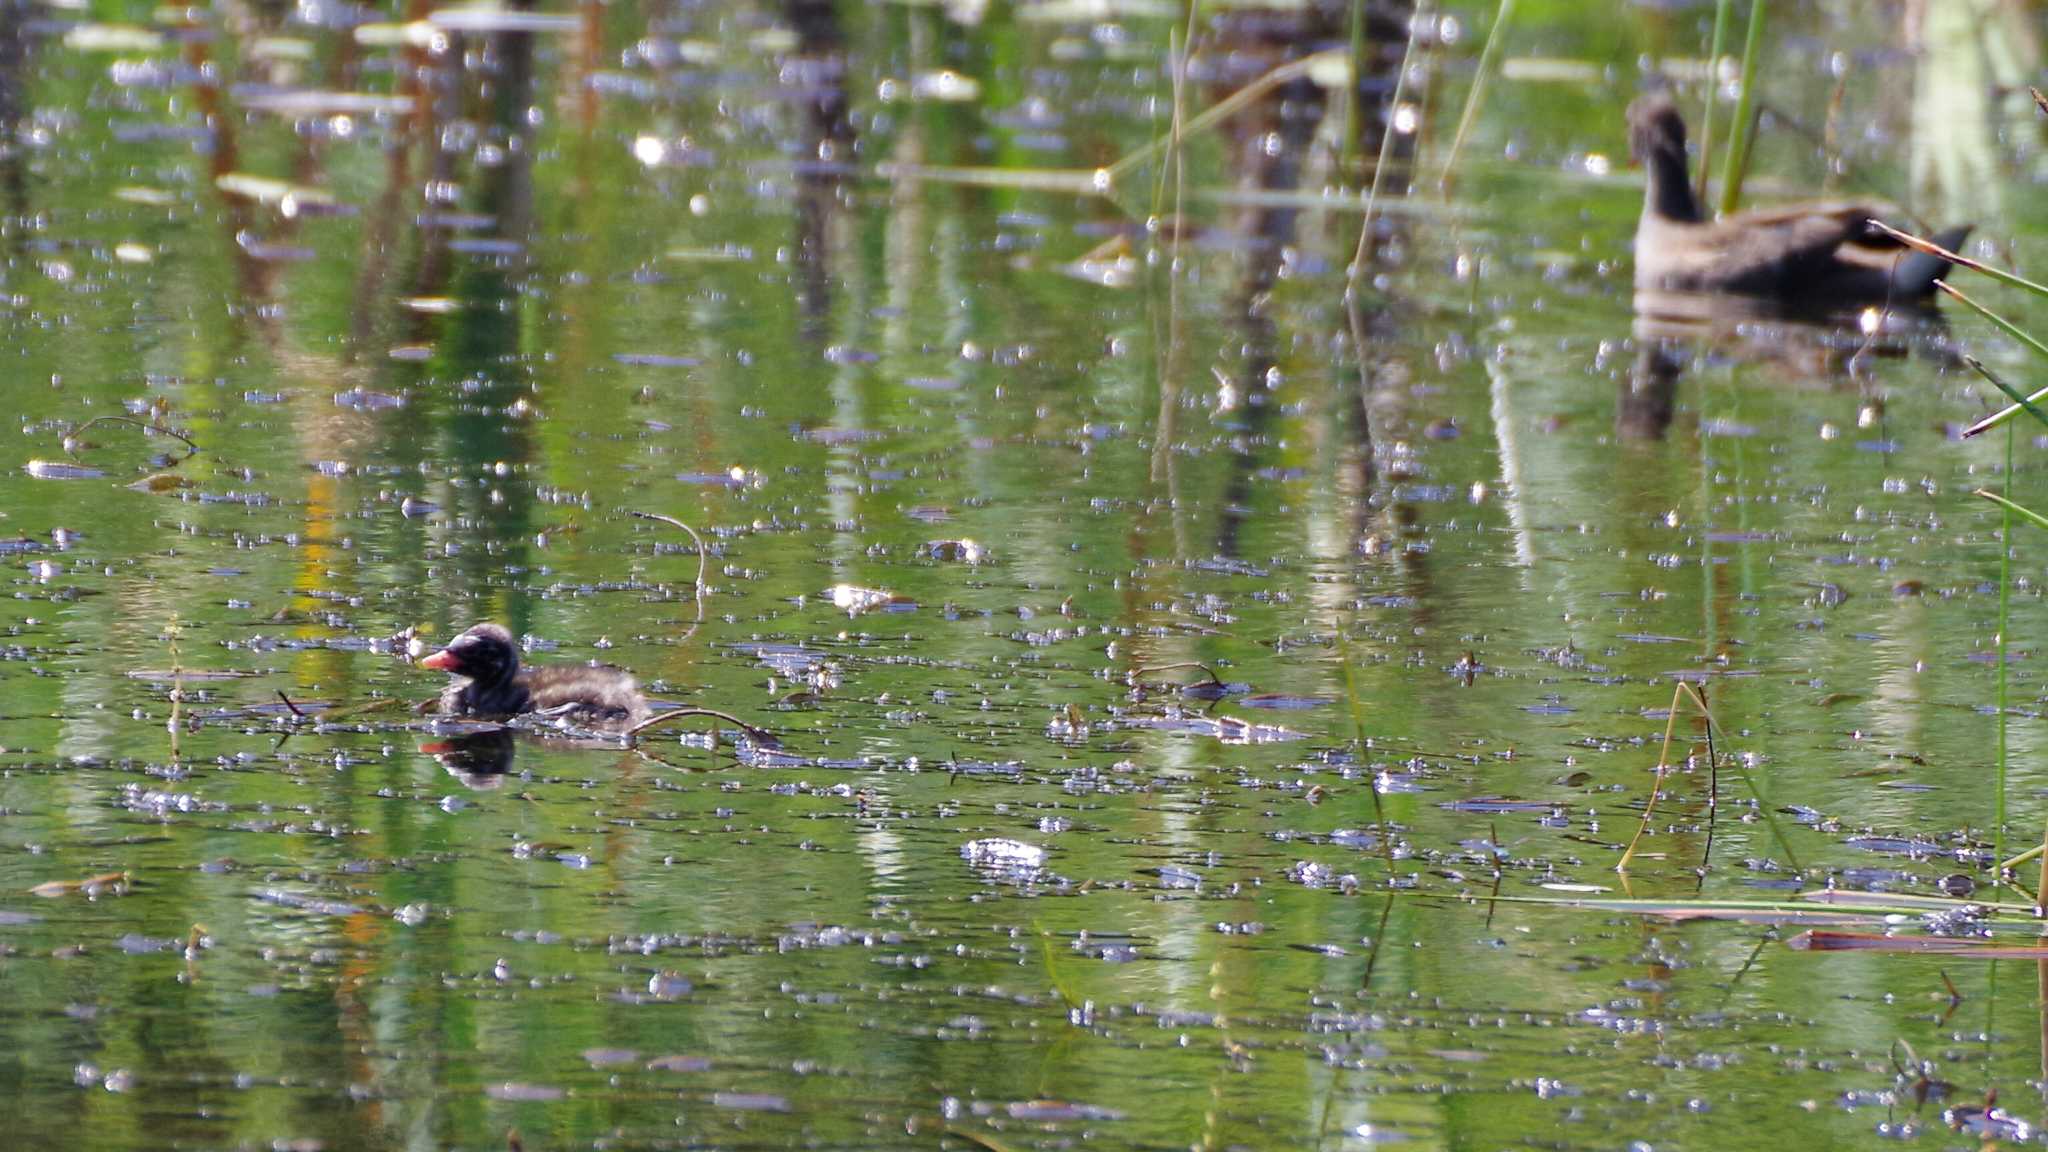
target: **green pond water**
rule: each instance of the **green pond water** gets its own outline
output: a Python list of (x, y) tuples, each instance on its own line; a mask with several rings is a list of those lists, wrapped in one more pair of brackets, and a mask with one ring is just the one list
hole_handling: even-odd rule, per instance
[[(1751, 319), (1672, 329), (1633, 316), (1627, 258), (1639, 197), (1620, 118), (1648, 63), (1667, 57), (1694, 118), (1713, 5), (1521, 4), (1447, 187), (1438, 191), (1494, 6), (1439, 10), (1414, 48), (1368, 36), (1379, 108), (1302, 78), (1190, 132), (1178, 159), (1092, 175), (1169, 133), (1185, 11), (1132, 5), (609, 4), (493, 18), (304, 5), (13, 7), (0, 14), (6, 431), (0, 510), (0, 1147), (505, 1148), (835, 1148), (1538, 1148), (1979, 1147), (1991, 1091), (1999, 1140), (2028, 1143), (2044, 1116), (2042, 971), (2033, 960), (1797, 950), (1807, 929), (1926, 936), (1898, 899), (1958, 891), (2025, 908), (1990, 865), (2039, 839), (2044, 805), (2040, 597), (2048, 534), (2013, 537), (2006, 798), (1999, 800), (2000, 513), (1973, 488), (2040, 502), (2037, 430), (1958, 439), (1998, 398), (1954, 353), (2033, 379), (2023, 350), (1956, 306), (1883, 336)], [(1816, 188), (1892, 196), (1933, 224), (1974, 219), (1983, 254), (2026, 267), (2041, 234), (2037, 113), (1984, 95), (2027, 45), (1970, 5), (1794, 5), (1771, 7), (1751, 199)], [(650, 730), (639, 743), (484, 732), (415, 713), (446, 681), (411, 659), (484, 619), (510, 626), (534, 662), (620, 664), (660, 701), (731, 713)], [(1191, 116), (1311, 47), (1290, 19), (1203, 4), (1184, 98)], [(1827, 887), (1891, 901), (1839, 924), (1675, 917), (1590, 901), (1783, 901)], [(1356, 318), (1343, 301), (1360, 225), (1359, 162), (1388, 118), (1416, 177), (1383, 188)], [(1650, 801), (1668, 723), (1674, 764), (1626, 876), (1615, 870)], [(1974, 278), (1975, 295), (2025, 321), (2029, 301)], [(1703, 687), (1719, 727), (1680, 707), (1677, 684)]]

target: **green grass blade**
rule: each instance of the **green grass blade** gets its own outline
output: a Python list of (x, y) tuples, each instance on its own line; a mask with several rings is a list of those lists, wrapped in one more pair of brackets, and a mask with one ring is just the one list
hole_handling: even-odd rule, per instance
[(1718, 103), (1718, 89), (1717, 74), (1718, 62), (1724, 52), (1726, 32), (1733, 0), (1717, 0), (1708, 58), (1707, 91), (1700, 137), (1700, 162), (1697, 176), (1696, 199), (1700, 204), (1705, 204), (1711, 166), (1711, 150), (1714, 138), (1715, 113)]
[(1761, 52), (1765, 12), (1765, 0), (1752, 0), (1745, 42), (1740, 94), (1723, 167), (1723, 183), (1720, 210), (1723, 215), (1735, 212), (1739, 202), (1748, 160), (1756, 101), (1756, 78)]
[(1997, 504), (2018, 516), (2043, 529), (2048, 531), (2048, 518), (2032, 511), (1998, 494), (1985, 489), (1977, 489), (1972, 494)]
[(2023, 395), (1984, 365), (1973, 356), (1965, 355), (1963, 359), (1965, 364), (1977, 372), (1996, 387), (2017, 405), (2044, 424), (2048, 424), (2048, 412), (2039, 407), (2034, 398)]
[(1085, 1006), (1084, 1002), (1067, 978), (1065, 968), (1053, 945), (1053, 934), (1034, 920), (1032, 927), (1039, 940), (1042, 960), (1048, 979), (1064, 1003), (1073, 1011), (1081, 1011)]
[[(2048, 360), (2048, 347), (2015, 325), (1942, 280), (1936, 280), (1936, 287), (1989, 321), (2002, 331), (2044, 358)], [(1966, 440), (2005, 422), (2026, 409), (2027, 405), (2039, 403), (2048, 397), (2048, 387), (2033, 393), (1970, 426), (1961, 434)]]
[(1474, 79), (1456, 129), (1448, 155), (1438, 177), (1437, 184), (1440, 192), (1446, 191), (1471, 127), (1483, 102), (1490, 75), (1495, 65), (1504, 31), (1512, 20), (1515, 0), (1500, 0), (1495, 19), (1480, 54)]

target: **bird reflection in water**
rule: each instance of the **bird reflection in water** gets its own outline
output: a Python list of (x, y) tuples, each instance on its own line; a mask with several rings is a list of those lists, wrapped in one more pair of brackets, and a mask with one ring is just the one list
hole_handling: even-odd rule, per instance
[(473, 790), (498, 789), (515, 765), (515, 737), (510, 729), (498, 727), (487, 730), (467, 733), (419, 745), (420, 752), (434, 757), (448, 774)]
[(1678, 384), (1687, 368), (1709, 359), (1743, 364), (1763, 383), (1779, 388), (1841, 388), (1863, 380), (1870, 361), (1916, 355), (1952, 360), (1946, 322), (1938, 310), (1925, 303), (1884, 307), (1875, 305), (1823, 315), (1790, 314), (1772, 302), (1722, 294), (1638, 290), (1631, 330), (1636, 355), (1632, 369), (1620, 378), (1615, 431), (1621, 440), (1662, 440), (1674, 417)]

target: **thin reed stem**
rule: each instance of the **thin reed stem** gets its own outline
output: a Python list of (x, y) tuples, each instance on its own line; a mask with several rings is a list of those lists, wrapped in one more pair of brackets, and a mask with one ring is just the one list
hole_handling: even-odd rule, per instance
[[(2014, 516), (2010, 505), (2002, 505), (2000, 534), (2001, 554), (1997, 636), (1997, 665), (1996, 688), (1998, 718), (1994, 806), (1994, 859), (2004, 859), (2004, 838), (2007, 815), (2006, 803), (2008, 779), (2008, 653)], [(2004, 476), (2009, 490), (2013, 473), (2014, 424), (2007, 422), (2004, 450)]]
[(1720, 210), (1723, 215), (1733, 213), (1739, 204), (1750, 151), (1750, 139), (1754, 133), (1753, 117), (1756, 106), (1756, 80), (1762, 45), (1766, 0), (1752, 0), (1745, 42), (1740, 93), (1723, 169), (1723, 183)]
[(1449, 182), (1470, 130), (1483, 103), (1489, 79), (1497, 58), (1504, 31), (1512, 19), (1515, 0), (1500, 0), (1495, 19), (1482, 49), (1473, 83), (1458, 123), (1448, 155), (1437, 179), (1439, 194), (1447, 194)]
[[(1187, 121), (1178, 134), (1181, 141), (1206, 130), (1276, 88), (1312, 71), (1327, 61), (1344, 58), (1349, 48), (1337, 48), (1323, 51), (1278, 66)], [(1112, 186), (1117, 178), (1174, 142), (1171, 133), (1134, 150), (1103, 169), (1095, 182), (1099, 191), (1105, 183)]]
[(1696, 178), (1696, 201), (1705, 204), (1711, 164), (1711, 155), (1719, 93), (1718, 66), (1725, 49), (1725, 38), (1733, 0), (1717, 0), (1707, 62), (1706, 95), (1700, 139), (1700, 163)]

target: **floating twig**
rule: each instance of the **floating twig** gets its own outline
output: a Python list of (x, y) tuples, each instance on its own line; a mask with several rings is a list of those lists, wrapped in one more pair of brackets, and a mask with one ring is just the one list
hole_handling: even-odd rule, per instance
[(945, 1124), (944, 1131), (948, 1134), (957, 1136), (992, 1152), (1013, 1152), (1011, 1146), (990, 1135), (957, 1125)]
[(1205, 683), (1220, 684), (1226, 683), (1206, 664), (1198, 661), (1181, 661), (1158, 665), (1143, 666), (1133, 669), (1125, 675), (1126, 686), (1138, 687), (1144, 675), (1183, 670), (1191, 668), (1198, 669), (1209, 677)]
[(276, 695), (295, 718), (305, 718), (309, 715), (298, 707), (283, 690), (277, 690)]
[(678, 708), (663, 712), (631, 727), (624, 734), (629, 743), (633, 742), (642, 732), (672, 720), (692, 716), (708, 716), (723, 720), (742, 730), (758, 744), (773, 748), (780, 748), (780, 742), (773, 734), (723, 711), (692, 706)]
[(1899, 937), (1882, 934), (1810, 930), (1788, 941), (1788, 946), (1801, 951), (1863, 951), (1993, 959), (2048, 959), (2048, 945), (1991, 944), (1972, 939), (1943, 937)]
[(29, 893), (38, 897), (53, 898), (76, 892), (93, 893), (103, 889), (125, 889), (131, 882), (130, 872), (122, 871), (102, 874), (75, 881), (51, 881), (31, 887)]
[(80, 458), (72, 448), (72, 440), (94, 426), (103, 423), (122, 423), (172, 437), (186, 444), (189, 450), (185, 456), (179, 458), (179, 463), (200, 452), (200, 446), (188, 436), (164, 426), (124, 416), (112, 415), (103, 415), (91, 419), (73, 429), (66, 435), (62, 449), (75, 460)]

